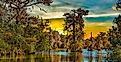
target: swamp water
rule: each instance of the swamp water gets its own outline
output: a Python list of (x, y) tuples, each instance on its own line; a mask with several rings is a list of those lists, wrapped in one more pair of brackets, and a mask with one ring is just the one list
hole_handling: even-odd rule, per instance
[(30, 55), (23, 56), (19, 56), (12, 58), (5, 57), (3, 56), (0, 60), (0, 62), (108, 62), (106, 59), (107, 55), (111, 52), (109, 51), (102, 50), (101, 52), (95, 51), (97, 50), (90, 52), (89, 50), (88, 52), (86, 48), (85, 50), (84, 48), (83, 53), (79, 52), (47, 52), (41, 53)]

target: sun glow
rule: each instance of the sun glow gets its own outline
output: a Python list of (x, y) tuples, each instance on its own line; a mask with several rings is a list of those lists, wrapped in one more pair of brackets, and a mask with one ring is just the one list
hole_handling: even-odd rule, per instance
[[(85, 39), (90, 37), (90, 33), (93, 32), (93, 35), (94, 37), (97, 36), (98, 33), (100, 32), (104, 32), (108, 31), (108, 29), (112, 26), (112, 22), (85, 22), (85, 26), (84, 30), (85, 34)], [(65, 19), (62, 18), (53, 18), (55, 19), (50, 19), (50, 26), (52, 29), (57, 31), (61, 34), (65, 35), (66, 33), (63, 32), (63, 29), (64, 25), (63, 27), (64, 21), (63, 20)]]

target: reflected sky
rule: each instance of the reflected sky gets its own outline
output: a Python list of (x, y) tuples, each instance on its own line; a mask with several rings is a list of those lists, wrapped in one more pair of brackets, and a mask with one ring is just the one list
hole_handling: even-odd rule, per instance
[(107, 51), (103, 50), (102, 51), (103, 54), (98, 55), (100, 54), (98, 54), (99, 51), (94, 50), (96, 51), (92, 51), (92, 56), (90, 55), (91, 51), (87, 51), (87, 49), (83, 49), (83, 53), (79, 52), (50, 52), (50, 55), (48, 51), (46, 54), (45, 52), (42, 54), (36, 54), (24, 56), (19, 56), (12, 58), (8, 58), (7, 56), (2, 58), (1, 60), (0, 58), (0, 62), (105, 62), (106, 61), (105, 58), (106, 60)]

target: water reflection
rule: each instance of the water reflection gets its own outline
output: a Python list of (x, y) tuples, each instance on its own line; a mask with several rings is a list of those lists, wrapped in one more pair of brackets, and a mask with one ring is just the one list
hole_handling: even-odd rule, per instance
[(92, 54), (94, 53), (93, 51), (91, 55), (90, 56), (90, 52), (89, 52), (85, 54), (85, 51), (84, 53), (78, 52), (51, 52), (49, 53), (37, 54), (33, 55), (19, 56), (13, 58), (7, 57), (7, 56), (1, 59), (0, 58), (0, 62), (106, 62), (104, 54), (98, 54), (95, 56)]

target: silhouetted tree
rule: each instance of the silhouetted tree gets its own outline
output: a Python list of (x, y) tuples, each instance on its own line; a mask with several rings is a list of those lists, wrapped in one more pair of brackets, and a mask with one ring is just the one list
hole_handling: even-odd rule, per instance
[[(84, 26), (84, 21), (82, 16), (84, 15), (88, 15), (89, 10), (88, 12), (88, 10), (84, 10), (80, 8), (76, 10), (71, 10), (71, 12), (69, 13), (65, 13), (64, 16), (66, 17), (64, 21), (65, 21), (65, 24), (64, 31), (68, 31), (66, 32), (69, 33), (67, 36), (68, 41), (66, 41), (71, 43), (69, 44), (73, 47), (69, 47), (72, 48), (70, 49), (74, 51), (77, 49), (73, 46), (76, 46), (76, 43), (81, 41), (82, 39), (83, 41), (84, 34), (83, 30)], [(71, 39), (72, 39), (72, 40), (71, 41)]]

